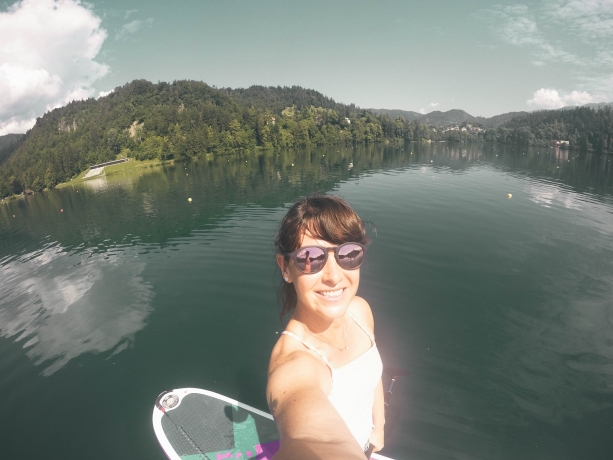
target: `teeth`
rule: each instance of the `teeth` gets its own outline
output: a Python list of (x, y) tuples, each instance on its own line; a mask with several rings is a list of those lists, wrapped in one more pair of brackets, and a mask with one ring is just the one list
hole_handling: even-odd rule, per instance
[(331, 291), (320, 291), (320, 295), (321, 294), (326, 297), (338, 297), (342, 294), (343, 290), (344, 289), (337, 289), (339, 290)]

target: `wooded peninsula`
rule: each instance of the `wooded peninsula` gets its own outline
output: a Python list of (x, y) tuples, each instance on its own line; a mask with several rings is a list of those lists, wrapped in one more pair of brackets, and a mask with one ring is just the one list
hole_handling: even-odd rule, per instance
[(569, 141), (563, 147), (613, 154), (613, 114), (612, 107), (541, 111), (518, 115), (499, 126), (464, 121), (449, 127), (434, 126), (418, 120), (407, 120), (400, 116), (393, 119), (387, 114), (338, 103), (316, 91), (297, 87), (271, 87), (255, 86), (245, 89), (216, 88), (197, 81), (180, 81), (154, 84), (144, 80), (137, 80), (116, 89), (105, 97), (74, 102), (45, 114), (26, 135), (0, 146), (0, 199), (26, 190), (39, 191), (69, 180), (94, 164), (125, 158), (141, 160), (185, 160), (211, 154), (218, 155), (247, 150), (270, 149), (342, 143), (353, 143), (425, 141), (495, 142), (509, 144), (549, 146), (554, 141)]

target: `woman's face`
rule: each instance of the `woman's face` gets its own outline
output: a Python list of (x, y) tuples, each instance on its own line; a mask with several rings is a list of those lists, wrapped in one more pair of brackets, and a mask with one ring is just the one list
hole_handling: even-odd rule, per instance
[[(293, 283), (297, 294), (297, 304), (296, 309), (299, 314), (314, 314), (322, 319), (332, 320), (342, 317), (356, 294), (359, 285), (360, 269), (345, 270), (340, 267), (335, 259), (333, 251), (330, 251), (325, 265), (322, 270), (314, 274), (305, 274), (298, 270), (292, 260), (286, 264), (282, 255), (277, 256), (277, 260), (288, 281)], [(303, 235), (300, 247), (312, 246), (333, 247), (337, 245), (315, 238), (307, 231)]]

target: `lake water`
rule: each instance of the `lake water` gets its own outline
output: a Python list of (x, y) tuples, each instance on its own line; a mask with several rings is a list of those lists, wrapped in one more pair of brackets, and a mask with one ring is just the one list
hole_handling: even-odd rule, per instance
[(424, 145), (334, 147), (226, 156), (105, 177), (0, 205), (0, 393), (3, 399), (0, 432), (1, 458), (90, 459), (165, 459), (152, 431), (151, 416), (154, 399), (162, 390), (190, 386), (213, 390), (266, 410), (264, 390), (269, 353), (282, 328), (278, 320), (275, 287), (278, 283), (272, 239), (288, 205), (299, 196), (315, 192), (338, 194), (349, 200), (364, 219), (374, 223), (373, 242), (363, 269), (359, 293), (370, 302), (375, 316), (377, 341), (386, 365), (405, 368), (410, 374), (397, 383), (388, 417), (385, 454), (401, 459), (612, 459), (613, 450), (613, 157), (543, 149), (441, 143)]

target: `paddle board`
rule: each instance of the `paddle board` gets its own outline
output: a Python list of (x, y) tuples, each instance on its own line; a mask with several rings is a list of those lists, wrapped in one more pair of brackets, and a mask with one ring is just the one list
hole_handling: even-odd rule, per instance
[[(159, 443), (170, 460), (202, 460), (241, 459), (270, 460), (280, 447), (280, 437), (272, 415), (217, 393), (197, 388), (184, 388), (164, 392), (157, 398), (153, 412), (153, 426)], [(377, 454), (372, 454), (371, 460), (393, 460)]]

